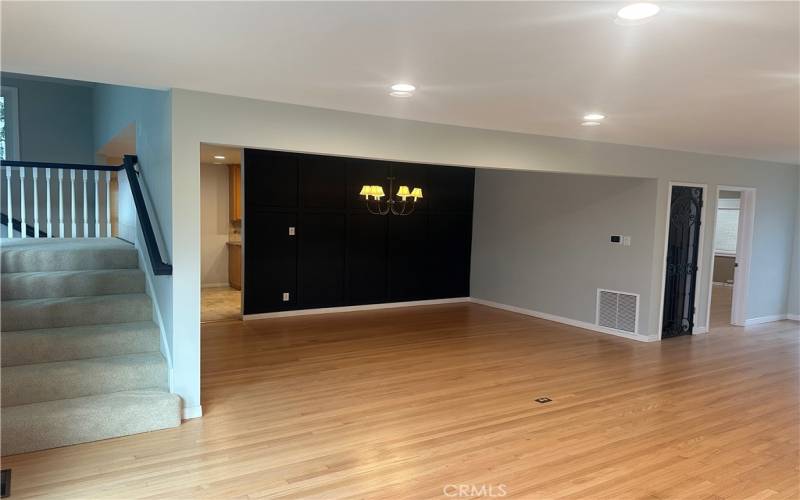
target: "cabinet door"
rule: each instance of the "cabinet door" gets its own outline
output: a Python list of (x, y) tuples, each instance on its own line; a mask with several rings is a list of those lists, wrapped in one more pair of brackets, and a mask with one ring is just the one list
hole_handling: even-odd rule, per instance
[(389, 231), (387, 244), (389, 248), (389, 277), (390, 301), (394, 302), (399, 301), (419, 300), (429, 298), (427, 254), (429, 250), (428, 240), (427, 215), (416, 213), (408, 216), (389, 216)]
[(471, 212), (473, 208), (474, 178), (474, 169), (458, 167), (432, 166), (429, 170), (428, 181), (432, 195), (429, 200), (429, 206), (432, 211), (455, 212)]
[(245, 204), (265, 208), (296, 208), (298, 204), (298, 155), (294, 154), (246, 149), (244, 153), (245, 161)]
[(297, 230), (298, 242), (298, 305), (302, 308), (310, 308), (339, 306), (344, 304), (345, 267), (345, 214), (305, 213), (301, 215)]
[[(249, 209), (246, 218), (245, 247), (244, 314), (252, 314), (292, 309), (297, 307), (297, 253), (296, 236), (289, 234), (289, 227), (296, 227), (296, 215), (292, 213), (261, 212)], [(289, 293), (289, 301), (283, 301), (283, 293)]]
[(301, 204), (305, 209), (336, 210), (344, 209), (346, 204), (346, 193), (347, 189), (345, 159), (341, 158), (309, 155), (303, 155), (300, 159), (300, 184)]
[(242, 217), (241, 181), (241, 169), (240, 165), (229, 165), (229, 217), (231, 221), (240, 221)]
[(471, 214), (430, 214), (429, 221), (430, 242), (428, 255), (430, 270), (429, 281), (430, 291), (434, 298), (467, 297), (469, 293), (471, 241), (472, 219)]
[(388, 218), (367, 213), (352, 213), (348, 219), (347, 246), (347, 290), (349, 303), (353, 305), (386, 302), (388, 297), (387, 292), (387, 228)]

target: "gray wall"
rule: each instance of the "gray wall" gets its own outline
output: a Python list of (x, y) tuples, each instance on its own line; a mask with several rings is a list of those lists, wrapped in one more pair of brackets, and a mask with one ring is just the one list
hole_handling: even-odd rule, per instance
[(20, 159), (30, 161), (49, 161), (69, 163), (94, 163), (94, 157), (92, 100), (93, 86), (87, 83), (31, 78), (20, 75), (4, 73), (0, 75), (0, 82), (4, 86), (17, 87), (18, 97)]
[[(657, 181), (649, 179), (485, 170), (478, 170), (476, 174), (471, 285), (471, 293), (473, 297), (591, 323), (595, 322), (597, 288), (603, 288), (640, 294), (640, 332), (646, 335), (652, 298), (649, 283), (654, 241), (655, 198), (657, 193)], [(623, 246), (610, 243), (610, 235), (631, 236), (631, 246)]]
[[(173, 210), (172, 203), (171, 126), (171, 92), (109, 85), (97, 85), (93, 95), (94, 148), (98, 151), (132, 124), (136, 128), (135, 152), (139, 157), (141, 173), (140, 179), (146, 199), (151, 205), (150, 215), (158, 237), (163, 236), (161, 248), (162, 255), (167, 262), (172, 263), (172, 230)], [(166, 354), (172, 358), (174, 370), (173, 327), (173, 313), (172, 276), (150, 276), (153, 282), (156, 302), (163, 320), (167, 346)], [(175, 375), (173, 379), (175, 391), (183, 397), (184, 379)], [(137, 231), (138, 236), (137, 247), (142, 245), (141, 231)], [(152, 272), (149, 262), (143, 266), (146, 272)], [(142, 254), (147, 258), (147, 251)]]
[[(799, 195), (797, 209), (795, 216), (795, 233), (794, 248), (792, 264), (792, 273), (790, 279), (790, 287), (787, 299), (787, 313), (793, 317), (793, 319), (800, 320), (800, 197)], [(800, 192), (800, 180), (797, 187)]]

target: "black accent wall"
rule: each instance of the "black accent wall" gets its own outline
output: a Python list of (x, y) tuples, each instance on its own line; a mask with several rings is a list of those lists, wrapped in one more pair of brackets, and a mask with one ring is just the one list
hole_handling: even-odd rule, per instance
[[(244, 315), (289, 310), (469, 296), (469, 283), (474, 177), (474, 169), (413, 164), (245, 149), (244, 154)], [(395, 176), (395, 186), (422, 187), (425, 197), (417, 203), (416, 211), (410, 216), (370, 215), (358, 194), (363, 184), (380, 184), (389, 187), (385, 178)], [(290, 301), (283, 301), (283, 292), (290, 292)], [(289, 227), (295, 227), (295, 235), (289, 235)]]

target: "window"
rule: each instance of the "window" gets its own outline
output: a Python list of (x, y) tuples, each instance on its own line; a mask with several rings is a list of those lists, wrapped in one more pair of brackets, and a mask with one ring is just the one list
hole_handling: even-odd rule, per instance
[(715, 253), (736, 255), (740, 199), (720, 198), (717, 212), (717, 216), (715, 236)]
[(15, 160), (19, 159), (18, 101), (16, 88), (3, 86), (0, 95), (0, 159), (4, 159)]

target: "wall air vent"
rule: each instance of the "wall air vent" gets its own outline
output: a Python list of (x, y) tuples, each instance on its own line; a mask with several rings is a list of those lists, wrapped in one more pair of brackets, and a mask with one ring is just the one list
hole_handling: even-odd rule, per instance
[(639, 295), (635, 294), (603, 289), (597, 289), (597, 307), (596, 324), (599, 326), (623, 332), (632, 333), (637, 333), (638, 325)]

